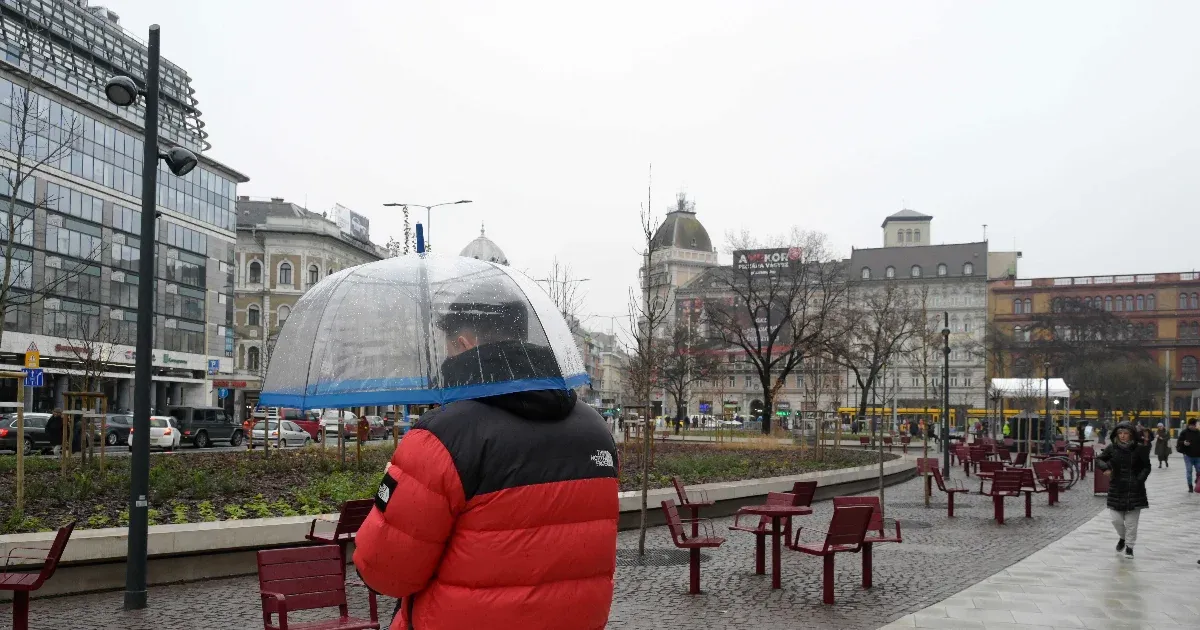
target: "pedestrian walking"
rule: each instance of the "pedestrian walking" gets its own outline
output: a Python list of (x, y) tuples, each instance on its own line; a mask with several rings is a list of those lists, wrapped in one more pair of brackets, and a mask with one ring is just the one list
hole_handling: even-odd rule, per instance
[(1119, 552), (1124, 550), (1127, 557), (1134, 558), (1133, 549), (1136, 543), (1140, 511), (1149, 507), (1145, 483), (1151, 471), (1148, 447), (1142, 443), (1139, 429), (1135, 425), (1122, 421), (1114, 427), (1109, 445), (1096, 457), (1096, 468), (1111, 479), (1107, 495), (1107, 503), (1114, 528), (1120, 537), (1115, 549)]
[(83, 427), (82, 419), (81, 415), (75, 415), (72, 421), (71, 450), (72, 453), (79, 453), (82, 451)]
[(1159, 468), (1169, 467), (1168, 457), (1170, 453), (1169, 434), (1163, 423), (1159, 423), (1157, 428), (1156, 439), (1154, 445), (1154, 451), (1159, 463)]
[(1185, 474), (1189, 493), (1195, 491), (1195, 480), (1192, 471), (1200, 471), (1200, 431), (1197, 427), (1197, 419), (1192, 419), (1187, 422), (1186, 428), (1180, 434), (1176, 444), (1176, 450), (1183, 455)]
[[(613, 594), (619, 509), (616, 446), (593, 410), (566, 387), (496, 394), (483, 387), (478, 398), (455, 401), (422, 416), (397, 449), (379, 487), (374, 508), (357, 533), (354, 563), (363, 581), (376, 592), (403, 599), (391, 629), (486, 628), (498, 630), (581, 630), (605, 627)], [(502, 374), (513, 382), (554, 382), (546, 373), (556, 365), (555, 349), (529, 341), (530, 314), (524, 303), (497, 300), (498, 287), (490, 285), (457, 297), (435, 321), (446, 342), (446, 358), (440, 367), (442, 380), (454, 387), (477, 385), (481, 374)]]
[(61, 448), (62, 444), (64, 427), (63, 412), (62, 408), (55, 408), (46, 423), (44, 430), (52, 449), (57, 448)]

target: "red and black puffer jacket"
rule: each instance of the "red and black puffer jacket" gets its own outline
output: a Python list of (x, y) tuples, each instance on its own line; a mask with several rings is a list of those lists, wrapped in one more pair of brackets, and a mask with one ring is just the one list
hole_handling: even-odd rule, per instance
[(618, 472), (614, 440), (599, 415), (570, 391), (542, 390), (453, 403), (424, 415), (403, 439), (380, 486), (376, 506), (357, 534), (354, 562), (363, 580), (378, 593), (407, 599), (391, 628), (423, 630), (598, 630), (605, 627), (612, 599), (618, 514)]

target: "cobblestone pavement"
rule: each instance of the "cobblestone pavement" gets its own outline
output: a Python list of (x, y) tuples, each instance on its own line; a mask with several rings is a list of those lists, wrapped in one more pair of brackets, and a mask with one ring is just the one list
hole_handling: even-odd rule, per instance
[(1154, 470), (1147, 483), (1151, 508), (1141, 513), (1135, 559), (1127, 559), (1113, 550), (1117, 539), (1106, 510), (1070, 535), (1055, 542), (1018, 563), (949, 598), (890, 624), (887, 628), (942, 628), (999, 630), (1077, 628), (1112, 630), (1138, 630), (1200, 628), (1200, 603), (1196, 596), (1196, 583), (1200, 576), (1200, 553), (1184, 537), (1194, 535), (1196, 518), (1200, 511), (1200, 495), (1187, 493), (1182, 467)]
[[(619, 566), (609, 628), (616, 630), (649, 629), (692, 626), (703, 620), (702, 627), (716, 629), (877, 628), (906, 614), (918, 611), (998, 572), (1085, 523), (1103, 509), (1103, 497), (1092, 497), (1082, 483), (1064, 495), (1059, 507), (1047, 508), (1045, 494), (1035, 498), (1034, 519), (1025, 519), (1017, 501), (1010, 500), (1007, 524), (999, 527), (991, 519), (991, 500), (975, 496), (958, 497), (955, 519), (947, 519), (943, 496), (935, 490), (933, 508), (923, 508), (921, 482), (917, 479), (886, 489), (887, 517), (901, 519), (905, 543), (877, 545), (874, 556), (874, 589), (862, 591), (859, 555), (838, 556), (837, 605), (827, 607), (821, 603), (821, 559), (783, 550), (782, 590), (771, 591), (769, 577), (753, 574), (753, 536), (726, 530), (733, 518), (715, 519), (716, 531), (730, 539), (721, 549), (711, 550), (702, 566), (702, 595), (687, 595), (687, 564), (668, 566)], [(31, 605), (32, 629), (212, 630), (262, 628), (256, 577), (246, 577), (151, 588), (149, 610), (124, 613), (121, 593), (104, 593), (34, 600)], [(814, 514), (796, 522), (824, 529), (832, 513), (829, 501), (814, 504)], [(672, 545), (665, 527), (647, 531), (647, 547), (664, 551)], [(619, 557), (625, 561), (638, 542), (636, 530), (619, 535)], [(366, 614), (366, 598), (361, 589), (351, 589), (351, 614)], [(381, 618), (388, 620), (396, 600), (380, 597)], [(10, 629), (11, 606), (1, 605), (0, 630)], [(300, 620), (320, 617), (297, 615)], [(1105, 538), (1100, 548), (1113, 542)]]

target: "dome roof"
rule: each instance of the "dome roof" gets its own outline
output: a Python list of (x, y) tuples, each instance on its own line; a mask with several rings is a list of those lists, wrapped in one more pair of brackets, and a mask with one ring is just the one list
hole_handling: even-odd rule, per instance
[(472, 241), (460, 252), (460, 256), (472, 258), (496, 263), (508, 266), (508, 261), (502, 250), (491, 240), (486, 237), (484, 228), (481, 224), (481, 235)]
[(697, 251), (712, 252), (712, 246), (710, 238), (706, 230), (696, 217), (693, 204), (689, 202), (681, 195), (677, 203), (676, 209), (668, 213), (662, 224), (655, 233), (653, 241), (656, 247), (672, 247)]

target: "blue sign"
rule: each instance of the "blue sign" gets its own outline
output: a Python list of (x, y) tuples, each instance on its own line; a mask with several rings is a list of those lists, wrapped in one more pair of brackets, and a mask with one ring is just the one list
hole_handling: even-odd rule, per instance
[(42, 369), (31, 369), (27, 368), (22, 371), (25, 373), (25, 380), (24, 385), (27, 387), (44, 387), (44, 375)]
[(220, 359), (209, 359), (208, 362), (208, 374), (218, 374), (220, 367)]
[(218, 388), (218, 395), (219, 399), (223, 399), (229, 396), (229, 390), (226, 388)]

